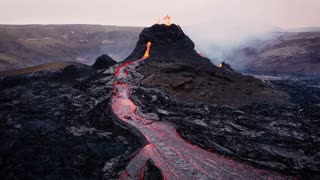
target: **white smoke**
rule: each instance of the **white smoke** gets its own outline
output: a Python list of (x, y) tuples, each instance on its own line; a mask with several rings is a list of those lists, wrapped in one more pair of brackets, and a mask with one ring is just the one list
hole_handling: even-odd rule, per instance
[(252, 46), (254, 42), (259, 41), (267, 40), (276, 37), (274, 32), (281, 31), (281, 29), (273, 26), (269, 25), (260, 24), (256, 22), (242, 22), (238, 20), (233, 20), (222, 18), (221, 20), (217, 19), (195, 25), (185, 26), (187, 27), (182, 27), (186, 34), (194, 41), (196, 48), (198, 52), (203, 54), (211, 60), (214, 64), (218, 64), (222, 61), (225, 61), (236, 67), (236, 69), (241, 70), (246, 64), (246, 58), (240, 55), (238, 58), (231, 57), (235, 51), (241, 47)]

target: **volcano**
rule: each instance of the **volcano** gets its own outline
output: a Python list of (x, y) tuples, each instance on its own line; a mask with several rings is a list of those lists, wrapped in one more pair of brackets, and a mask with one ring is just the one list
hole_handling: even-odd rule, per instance
[[(138, 86), (141, 79), (136, 71), (136, 67), (141, 63), (146, 62), (154, 62), (167, 64), (174, 63), (186, 63), (191, 67), (195, 66), (203, 68), (213, 68), (217, 70), (218, 68), (212, 64), (209, 59), (204, 58), (196, 53), (193, 43), (183, 32), (179, 26), (173, 25), (155, 25), (150, 28), (144, 29), (140, 36), (137, 46), (133, 53), (120, 65), (116, 68), (115, 73), (116, 82), (114, 84), (114, 92), (111, 101), (113, 111), (120, 121), (137, 130), (143, 135), (147, 143), (131, 160), (124, 171), (122, 172), (121, 179), (143, 179), (144, 175), (150, 173), (145, 171), (148, 162), (154, 163), (156, 171), (161, 172), (157, 179), (236, 179), (267, 179), (271, 178), (282, 179), (291, 178), (291, 177), (280, 174), (274, 172), (257, 169), (223, 157), (200, 148), (191, 144), (183, 139), (178, 135), (174, 126), (166, 123), (157, 121), (157, 117), (151, 117), (140, 111), (139, 108), (131, 98), (131, 91), (133, 86)], [(149, 69), (148, 65), (145, 65), (144, 69)], [(138, 58), (133, 60), (129, 58)], [(183, 72), (182, 68), (179, 72)]]
[(121, 63), (117, 63), (106, 55), (99, 57), (93, 66), (69, 64), (55, 68), (37, 68), (24, 74), (20, 73), (0, 78), (0, 139), (2, 143), (0, 147), (0, 176), (6, 179), (113, 179), (117, 178), (124, 179), (295, 179), (293, 178), (319, 179), (319, 154), (320, 150), (319, 127), (320, 83), (317, 79), (310, 81), (311, 86), (306, 85), (306, 80), (301, 81), (264, 82), (251, 76), (245, 76), (236, 72), (227, 64), (223, 63), (221, 68), (217, 67), (206, 58), (198, 54), (194, 49), (195, 45), (179, 26), (169, 23), (156, 25), (143, 29), (133, 53)]
[(170, 93), (170, 94), (183, 100), (221, 104), (235, 106), (258, 102), (283, 102), (287, 99), (287, 95), (283, 93), (264, 85), (261, 81), (250, 76), (245, 76), (225, 68), (219, 68), (213, 64), (209, 59), (204, 57), (196, 52), (194, 42), (185, 34), (180, 26), (173, 24), (169, 26), (162, 24), (156, 24), (148, 28), (145, 28), (140, 35), (136, 46), (133, 52), (124, 62), (127, 62), (133, 59), (139, 59), (143, 56), (147, 42), (151, 42), (152, 46), (149, 59), (141, 63), (138, 70), (144, 77), (141, 84), (146, 87), (160, 87)]
[(148, 42), (152, 42), (152, 48), (150, 52), (152, 55), (152, 59), (153, 59), (159, 62), (173, 62), (188, 63), (196, 65), (206, 65), (213, 66), (209, 59), (201, 57), (198, 53), (194, 50), (195, 46), (191, 39), (184, 33), (180, 26), (173, 24), (169, 26), (162, 24), (156, 24), (149, 28), (145, 28), (140, 35), (136, 46), (132, 54), (127, 57), (126, 60), (138, 59), (142, 57), (145, 50), (145, 46)]

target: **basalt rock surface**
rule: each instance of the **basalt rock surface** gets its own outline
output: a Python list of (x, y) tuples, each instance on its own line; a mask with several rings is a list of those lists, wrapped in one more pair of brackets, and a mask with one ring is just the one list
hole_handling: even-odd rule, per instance
[(153, 161), (149, 159), (146, 163), (145, 167), (142, 170), (139, 178), (149, 180), (160, 180), (164, 179), (160, 169), (159, 168), (155, 166)]
[(266, 168), (292, 175), (305, 179), (319, 179), (320, 175), (320, 153), (320, 137), (318, 129), (320, 128), (320, 116), (319, 112), (320, 102), (319, 80), (299, 81), (285, 80), (287, 81), (280, 81), (268, 82), (279, 89), (284, 91), (288, 91), (291, 96), (289, 104), (274, 104), (266, 103), (252, 104), (236, 108), (235, 107), (216, 105), (204, 103), (188, 103), (175, 98), (156, 88), (149, 88), (137, 87), (132, 90), (132, 99), (139, 108), (140, 114), (151, 114), (154, 121), (161, 121), (171, 123), (177, 128), (177, 132), (185, 139), (194, 144), (211, 151), (217, 152), (221, 154), (254, 166), (262, 168)]
[(86, 67), (78, 67), (70, 66), (63, 70), (38, 72), (30, 74), (1, 78), (0, 83), (0, 138), (1, 142), (0, 149), (0, 176), (4, 179), (98, 179), (116, 177), (118, 172), (123, 169), (129, 159), (144, 143), (144, 139), (140, 137), (129, 128), (118, 122), (111, 109), (110, 103), (113, 87), (113, 75), (112, 71), (104, 73), (91, 70)]

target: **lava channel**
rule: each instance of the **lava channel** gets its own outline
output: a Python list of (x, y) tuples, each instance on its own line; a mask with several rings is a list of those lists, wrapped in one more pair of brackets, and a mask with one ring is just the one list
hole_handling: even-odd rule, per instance
[(267, 170), (258, 169), (253, 167), (205, 150), (189, 143), (180, 137), (175, 128), (166, 123), (160, 122), (155, 122), (143, 118), (136, 113), (137, 107), (130, 98), (130, 86), (127, 82), (130, 77), (125, 69), (131, 65), (147, 59), (149, 56), (149, 52), (151, 44), (150, 41), (147, 45), (147, 49), (145, 54), (141, 59), (123, 63), (116, 68), (115, 76), (118, 80), (114, 85), (114, 93), (112, 97), (112, 109), (119, 119), (129, 124), (139, 130), (145, 137), (149, 144), (142, 148), (132, 160), (128, 164), (125, 170), (121, 175), (120, 179), (139, 179), (141, 173), (148, 159), (151, 159), (157, 167), (161, 170), (162, 174), (165, 179), (269, 179), (295, 179), (293, 178), (282, 174)]

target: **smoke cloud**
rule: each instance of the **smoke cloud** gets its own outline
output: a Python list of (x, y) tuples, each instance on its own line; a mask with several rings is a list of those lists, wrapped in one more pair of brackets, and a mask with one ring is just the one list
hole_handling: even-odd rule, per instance
[(235, 68), (239, 70), (246, 66), (247, 61), (245, 56), (237, 53), (238, 58), (233, 57), (236, 50), (242, 47), (251, 46), (257, 41), (269, 40), (277, 37), (275, 32), (284, 31), (279, 28), (274, 26), (250, 22), (242, 22), (238, 20), (234, 19), (214, 19), (209, 22), (196, 25), (195, 26), (191, 25), (191, 26), (182, 27), (187, 35), (193, 40), (196, 46), (196, 50), (200, 53), (204, 54), (207, 57), (216, 65), (224, 61), (228, 62)]

